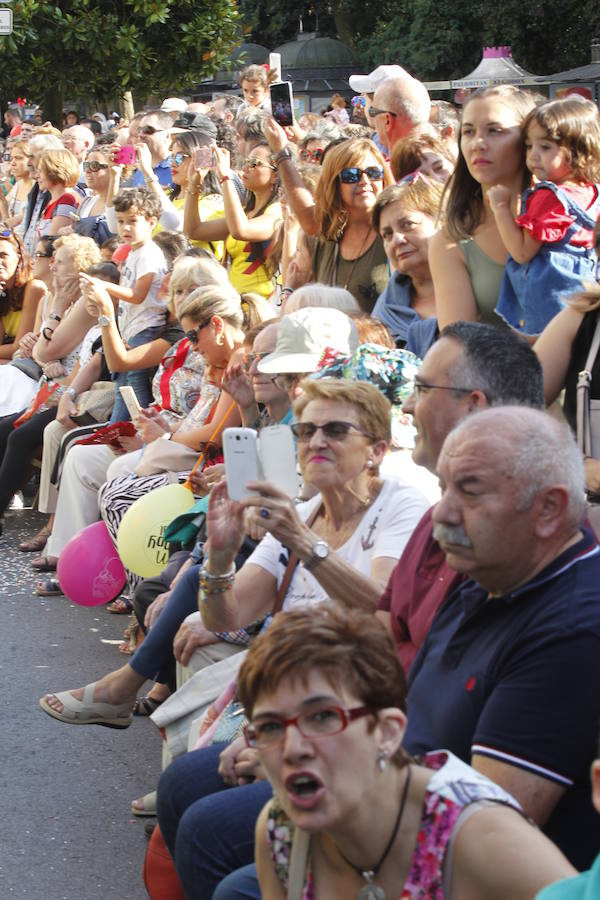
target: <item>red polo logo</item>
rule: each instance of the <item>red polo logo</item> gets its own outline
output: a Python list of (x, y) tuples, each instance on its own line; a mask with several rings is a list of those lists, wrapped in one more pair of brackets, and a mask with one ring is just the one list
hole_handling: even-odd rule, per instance
[(469, 692), (471, 692), (474, 688), (476, 683), (476, 679), (473, 675), (466, 681), (465, 685), (465, 689)]

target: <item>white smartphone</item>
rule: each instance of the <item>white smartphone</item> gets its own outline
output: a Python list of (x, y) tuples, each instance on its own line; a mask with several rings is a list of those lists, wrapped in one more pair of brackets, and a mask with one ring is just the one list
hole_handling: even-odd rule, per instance
[(269, 53), (269, 68), (276, 72), (276, 81), (279, 82), (281, 81), (281, 54), (273, 52)]
[(265, 480), (272, 483), (293, 499), (298, 495), (300, 486), (296, 463), (294, 442), (291, 429), (288, 425), (275, 425), (263, 428), (260, 432), (259, 441), (260, 457)]
[(233, 500), (238, 501), (253, 494), (246, 487), (247, 483), (251, 481), (263, 480), (258, 448), (257, 434), (253, 429), (241, 427), (225, 429), (223, 433), (223, 448), (228, 496)]
[(134, 390), (131, 386), (126, 385), (124, 386), (118, 387), (126, 407), (132, 419), (133, 419), (140, 413), (141, 408)]

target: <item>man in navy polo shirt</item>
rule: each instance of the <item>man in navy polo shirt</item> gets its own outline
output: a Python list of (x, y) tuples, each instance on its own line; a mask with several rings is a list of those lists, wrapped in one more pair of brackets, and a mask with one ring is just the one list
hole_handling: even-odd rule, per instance
[(584, 511), (584, 478), (582, 457), (568, 429), (547, 414), (523, 407), (502, 407), (465, 418), (445, 440), (437, 467), (444, 495), (433, 512), (434, 536), (445, 553), (447, 565), (468, 578), (444, 601), (413, 664), (409, 679), (408, 726), (403, 746), (413, 755), (437, 748), (447, 748), (512, 793), (531, 816), (579, 869), (589, 867), (600, 844), (600, 822), (589, 800), (588, 773), (594, 754), (600, 714), (600, 548), (591, 532), (580, 526)]
[[(138, 130), (140, 142), (144, 143), (148, 146), (152, 160), (152, 173), (151, 180), (158, 182), (162, 187), (172, 187), (172, 183), (170, 148), (171, 140), (171, 129), (173, 125), (173, 118), (169, 113), (158, 109), (148, 111), (140, 121)], [(147, 185), (143, 172), (138, 168), (134, 174), (132, 182), (134, 187)]]

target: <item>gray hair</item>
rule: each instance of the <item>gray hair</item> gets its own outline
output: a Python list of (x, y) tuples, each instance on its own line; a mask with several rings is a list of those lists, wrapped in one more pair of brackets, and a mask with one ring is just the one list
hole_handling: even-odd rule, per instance
[(318, 140), (330, 143), (343, 137), (342, 130), (337, 126), (324, 120), (323, 124), (316, 124), (304, 137), (300, 143), (300, 148), (305, 148), (310, 141)]
[(29, 140), (30, 153), (37, 155), (48, 149), (64, 149), (64, 145), (58, 136), (50, 134), (40, 134), (32, 136)]
[(463, 352), (452, 367), (449, 376), (451, 385), (456, 388), (468, 388), (482, 391), (491, 406), (502, 405), (525, 405), (540, 409), (545, 409), (542, 369), (538, 358), (527, 341), (510, 329), (481, 323), (457, 322), (442, 329), (439, 339), (448, 338), (460, 344)]
[(452, 442), (474, 432), (495, 436), (502, 448), (507, 469), (522, 486), (522, 494), (515, 511), (521, 512), (529, 509), (540, 492), (559, 486), (565, 487), (569, 500), (565, 516), (565, 528), (577, 528), (582, 521), (585, 508), (585, 474), (582, 454), (569, 427), (546, 412), (522, 406), (504, 406), (482, 411), (473, 416), (468, 416), (455, 427), (449, 436)]
[(395, 112), (415, 125), (425, 125), (429, 123), (430, 108), (431, 104), (428, 92), (423, 83), (406, 73), (404, 76), (390, 78), (385, 80), (376, 91), (377, 99), (376, 105), (381, 105)]
[(348, 314), (360, 313), (361, 309), (357, 301), (349, 291), (340, 287), (331, 286), (320, 283), (310, 283), (301, 287), (294, 291), (285, 304), (285, 315), (289, 314), (299, 309), (309, 307), (334, 308)]
[(264, 139), (264, 126), (268, 118), (268, 113), (261, 108), (249, 107), (241, 107), (238, 111), (234, 124), (238, 135), (246, 140), (255, 138)]

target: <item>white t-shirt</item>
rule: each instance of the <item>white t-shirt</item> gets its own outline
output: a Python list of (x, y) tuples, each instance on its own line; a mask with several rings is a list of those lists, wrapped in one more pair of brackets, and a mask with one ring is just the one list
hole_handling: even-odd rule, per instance
[(124, 341), (128, 341), (148, 327), (164, 325), (166, 318), (166, 307), (164, 302), (158, 298), (158, 292), (167, 269), (164, 256), (160, 248), (153, 241), (148, 241), (139, 248), (130, 252), (125, 261), (122, 271), (120, 282), (121, 286), (133, 289), (137, 280), (149, 273), (154, 273), (150, 289), (142, 304), (135, 304), (124, 301), (119, 302), (119, 328)]
[[(354, 533), (345, 544), (333, 552), (364, 575), (370, 578), (372, 560), (381, 557), (399, 558), (415, 527), (430, 505), (424, 495), (414, 487), (394, 481), (384, 481), (378, 497), (366, 511)], [(284, 600), (282, 609), (287, 610), (308, 605), (315, 605), (328, 599), (328, 595), (314, 576), (300, 564), (296, 568)], [(276, 578), (278, 589), (282, 581), (289, 557), (289, 551), (271, 535), (267, 534), (247, 560), (247, 564), (253, 564), (261, 567)], [(297, 506), (297, 513), (305, 522), (321, 502), (321, 494), (317, 495), (310, 500)]]

